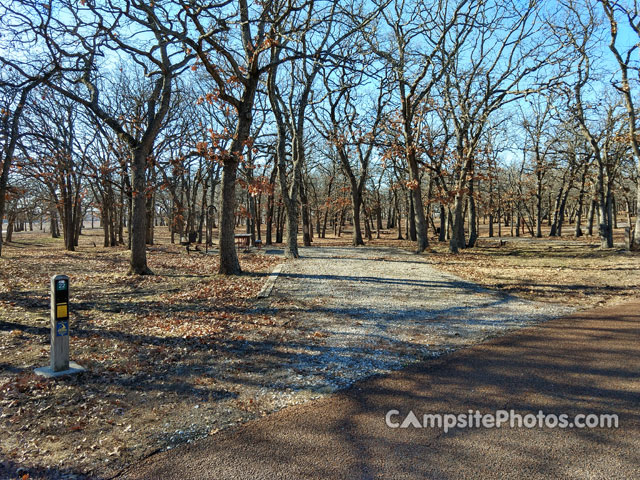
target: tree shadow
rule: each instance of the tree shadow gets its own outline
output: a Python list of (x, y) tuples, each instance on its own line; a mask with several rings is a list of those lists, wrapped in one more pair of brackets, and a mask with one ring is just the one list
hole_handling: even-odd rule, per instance
[[(358, 382), (336, 396), (276, 413), (241, 430), (225, 432), (167, 455), (162, 454), (128, 471), (126, 478), (176, 475), (178, 471), (168, 459), (179, 455), (186, 470), (204, 461), (207, 468), (203, 478), (249, 477), (258, 475), (265, 478), (303, 477), (310, 479), (339, 478), (494, 478), (498, 474), (507, 478), (550, 478), (585, 477), (610, 478), (613, 472), (621, 478), (632, 478), (640, 462), (639, 446), (640, 420), (637, 414), (638, 394), (632, 383), (640, 368), (637, 338), (640, 333), (640, 314), (611, 315), (584, 321), (579, 318), (553, 322), (427, 362), (415, 364), (401, 371)], [(398, 410), (400, 422), (411, 410), (422, 420), (422, 414), (466, 414), (478, 410), (483, 414), (512, 409), (519, 415), (536, 414), (541, 410), (546, 414), (567, 415), (571, 420), (578, 414), (618, 414), (619, 428), (461, 428), (454, 428), (446, 433), (440, 428), (391, 429), (385, 425), (385, 413), (392, 409)]]
[(31, 480), (65, 480), (69, 479), (78, 480), (88, 480), (90, 477), (75, 469), (69, 468), (61, 468), (40, 466), (36, 466), (27, 468), (9, 459), (0, 461), (0, 478), (8, 480), (20, 480), (23, 478), (27, 478)]

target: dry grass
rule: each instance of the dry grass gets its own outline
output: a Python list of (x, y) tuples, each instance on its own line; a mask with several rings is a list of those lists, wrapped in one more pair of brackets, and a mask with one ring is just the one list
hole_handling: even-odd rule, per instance
[[(149, 248), (148, 263), (156, 275), (144, 277), (127, 276), (129, 254), (125, 249), (93, 247), (100, 242), (100, 230), (83, 235), (77, 252), (64, 252), (62, 242), (38, 233), (16, 234), (14, 243), (5, 245), (0, 263), (2, 274), (0, 285), (0, 426), (3, 432), (0, 442), (0, 477), (13, 475), (17, 468), (26, 468), (32, 478), (56, 478), (71, 474), (107, 475), (128, 462), (174, 442), (166, 432), (181, 431), (197, 411), (193, 407), (203, 400), (234, 400), (236, 393), (220, 387), (206, 371), (207, 360), (218, 347), (241, 337), (244, 330), (263, 329), (269, 334), (271, 318), (251, 312), (251, 300), (262, 287), (267, 274), (279, 259), (254, 253), (240, 254), (245, 275), (229, 278), (216, 275), (218, 256), (192, 252), (189, 256), (183, 247), (165, 243)], [(47, 380), (34, 374), (32, 369), (49, 363), (49, 324), (48, 313), (49, 277), (64, 273), (70, 276), (71, 334), (71, 359), (88, 369), (79, 376)]]
[(435, 266), (482, 285), (534, 300), (562, 303), (585, 308), (599, 305), (618, 303), (633, 298), (637, 298), (640, 285), (640, 256), (636, 253), (626, 253), (619, 250), (601, 250), (595, 245), (590, 245), (583, 242), (565, 243), (556, 241), (532, 242), (508, 242), (503, 247), (496, 247), (495, 242), (481, 240), (478, 247), (458, 255), (447, 254), (440, 245), (435, 247), (437, 254), (430, 258)]

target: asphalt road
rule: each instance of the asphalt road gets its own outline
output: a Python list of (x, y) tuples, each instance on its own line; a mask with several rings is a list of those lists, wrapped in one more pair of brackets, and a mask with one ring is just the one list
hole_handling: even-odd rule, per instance
[[(547, 479), (551, 478), (600, 479), (640, 479), (640, 302), (578, 313), (542, 324), (387, 375), (366, 380), (343, 392), (318, 401), (289, 408), (231, 430), (216, 434), (193, 444), (153, 456), (125, 471), (121, 478), (132, 479), (482, 479)], [(512, 409), (519, 414), (567, 414), (571, 420), (578, 414), (618, 414), (619, 428), (455, 428), (445, 433), (439, 428), (388, 428), (384, 416), (391, 408), (402, 412), (391, 420), (402, 421), (411, 410), (422, 420), (422, 414), (439, 413), (463, 414), (476, 409), (483, 414)]]

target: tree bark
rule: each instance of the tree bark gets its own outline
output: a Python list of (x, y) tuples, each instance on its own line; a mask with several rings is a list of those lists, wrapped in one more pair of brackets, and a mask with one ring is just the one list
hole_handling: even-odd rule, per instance
[(285, 258), (299, 258), (299, 254), (297, 241), (298, 229), (298, 211), (296, 203), (295, 201), (283, 199), (285, 205), (287, 217), (286, 224), (287, 236), (285, 248)]
[(148, 155), (151, 150), (151, 144), (147, 145), (142, 145), (133, 151), (132, 155), (131, 182), (132, 186), (131, 215), (129, 228), (130, 232), (130, 246), (131, 250), (129, 274), (146, 275), (154, 274), (147, 265), (146, 252), (146, 248), (147, 230), (146, 225), (147, 221), (146, 200), (146, 163)]
[(303, 229), (303, 246), (311, 246), (311, 232), (310, 217), (309, 212), (308, 199), (305, 185), (302, 182), (300, 185), (300, 192), (301, 214), (302, 223)]
[(233, 154), (226, 157), (222, 168), (221, 191), (221, 201), (219, 215), (219, 255), (220, 263), (218, 273), (228, 275), (235, 275), (241, 273), (241, 270), (235, 247), (235, 209), (236, 205), (235, 192), (235, 187), (238, 163)]
[(584, 200), (586, 180), (588, 169), (588, 163), (584, 168), (581, 180), (581, 185), (577, 202), (576, 213), (575, 237), (577, 238), (583, 235), (581, 223), (582, 223), (582, 219), (584, 204)]
[(420, 189), (419, 184), (417, 188), (412, 188), (411, 193), (415, 214), (413, 218), (415, 219), (416, 239), (417, 253), (423, 253), (429, 246), (428, 242), (426, 217), (422, 200), (421, 187)]
[(440, 230), (438, 238), (439, 243), (440, 242), (444, 242), (446, 239), (446, 232), (447, 228), (446, 219), (447, 212), (445, 208), (445, 205), (441, 203), (440, 206)]
[(637, 191), (636, 212), (636, 219), (634, 232), (633, 239), (633, 245), (635, 249), (640, 248), (640, 159), (638, 165), (638, 181), (636, 187)]
[(456, 194), (454, 203), (452, 223), (451, 236), (449, 246), (450, 253), (458, 253), (461, 248), (462, 250), (465, 246), (464, 223), (463, 210), (464, 197), (462, 192), (458, 191)]
[(360, 212), (362, 204), (362, 198), (356, 186), (352, 186), (351, 192), (353, 221), (354, 225), (352, 243), (355, 246), (359, 246), (364, 245), (361, 229), (361, 221)]
[[(542, 235), (542, 203), (543, 199), (542, 184), (542, 174), (539, 170), (536, 175), (537, 176), (536, 195), (536, 237), (541, 239)], [(537, 169), (540, 170), (540, 168)]]
[(601, 242), (601, 248), (613, 248), (611, 225), (609, 214), (610, 192), (607, 191), (604, 178), (604, 167), (600, 160), (599, 164), (596, 189), (598, 196), (599, 234)]
[(477, 223), (477, 212), (475, 199), (473, 195), (474, 185), (474, 181), (470, 179), (469, 184), (468, 207), (469, 237), (467, 245), (470, 248), (474, 247), (476, 244), (478, 236)]
[(410, 239), (413, 241), (417, 241), (416, 217), (416, 210), (414, 204), (414, 197), (411, 191), (409, 193), (409, 216), (408, 214), (409, 225), (408, 234)]
[(273, 237), (272, 232), (273, 226), (274, 204), (274, 194), (270, 192), (267, 199), (266, 216), (266, 224), (265, 241), (265, 245), (273, 245)]

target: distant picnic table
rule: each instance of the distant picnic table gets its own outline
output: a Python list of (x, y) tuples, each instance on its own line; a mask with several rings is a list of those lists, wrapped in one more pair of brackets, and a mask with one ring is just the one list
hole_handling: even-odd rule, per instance
[(251, 234), (235, 234), (235, 237), (236, 247), (243, 247), (248, 248), (250, 244)]

